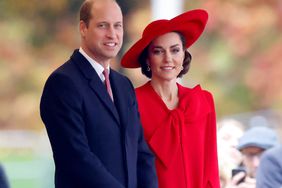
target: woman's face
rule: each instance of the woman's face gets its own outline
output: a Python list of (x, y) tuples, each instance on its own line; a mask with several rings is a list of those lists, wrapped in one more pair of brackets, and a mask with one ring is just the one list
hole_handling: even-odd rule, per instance
[(176, 79), (182, 69), (182, 66), (185, 54), (183, 49), (183, 45), (179, 35), (178, 34), (174, 32), (170, 32), (160, 36), (154, 39), (151, 43), (148, 50), (148, 57), (147, 62), (151, 69), (152, 73), (152, 79), (157, 79), (161, 81), (170, 81)]

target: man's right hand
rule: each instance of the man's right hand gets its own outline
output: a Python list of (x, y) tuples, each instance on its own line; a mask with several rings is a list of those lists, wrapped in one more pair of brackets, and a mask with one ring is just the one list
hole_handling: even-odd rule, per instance
[(245, 182), (243, 182), (239, 184), (237, 183), (245, 176), (247, 175), (243, 172), (239, 172), (241, 173), (236, 174), (226, 186), (225, 188), (255, 188), (256, 184), (256, 180), (254, 178), (246, 177), (244, 181)]

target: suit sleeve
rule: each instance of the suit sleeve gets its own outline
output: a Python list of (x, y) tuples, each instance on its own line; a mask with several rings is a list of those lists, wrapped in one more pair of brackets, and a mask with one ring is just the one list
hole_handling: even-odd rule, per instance
[(40, 111), (42, 119), (46, 127), (53, 151), (54, 159), (57, 169), (63, 171), (76, 185), (76, 187), (90, 188), (97, 187), (107, 187), (124, 188), (106, 169), (101, 162), (89, 148), (87, 139), (84, 127), (83, 110), (82, 106), (83, 102), (82, 98), (71, 79), (67, 76), (62, 74), (52, 74), (46, 82), (41, 100)]
[[(139, 113), (138, 113), (139, 125), (138, 123), (139, 128), (138, 145), (138, 149), (137, 170), (137, 174), (138, 188), (142, 188), (146, 187), (151, 188), (156, 188), (158, 187), (158, 183), (155, 166), (155, 157), (154, 155), (149, 148), (145, 140), (144, 136), (143, 129), (140, 122), (140, 117)], [(137, 102), (133, 86), (132, 85), (130, 81), (131, 88), (133, 92), (133, 96), (136, 108), (136, 112), (138, 112), (138, 105)]]
[(153, 188), (158, 188), (157, 179), (155, 167), (155, 158), (154, 156), (147, 145), (144, 138), (143, 131), (142, 127), (140, 126), (139, 142), (138, 151), (138, 174), (137, 172), (138, 178), (138, 188), (148, 187)]
[(206, 188), (218, 188), (220, 187), (219, 180), (218, 161), (217, 152), (217, 145), (216, 140), (217, 142), (216, 135), (216, 116), (213, 98), (211, 94), (212, 93), (206, 92), (206, 96), (209, 104), (210, 104), (211, 108), (211, 112), (209, 113), (208, 118), (206, 130), (206, 139), (205, 146), (206, 150), (205, 159), (205, 165), (206, 173), (205, 171), (206, 177)]

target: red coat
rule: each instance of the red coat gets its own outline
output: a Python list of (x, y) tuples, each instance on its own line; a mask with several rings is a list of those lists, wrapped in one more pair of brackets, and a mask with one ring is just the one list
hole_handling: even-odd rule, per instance
[(165, 104), (159, 96), (154, 90), (149, 82), (144, 85), (136, 89), (136, 92), (141, 119), (144, 130), (145, 138), (156, 157), (156, 166), (160, 188), (205, 188), (210, 187), (215, 188), (219, 188), (218, 162), (217, 158), (216, 137), (216, 126), (214, 105), (212, 96), (209, 92), (202, 90), (199, 85), (192, 89), (186, 88), (178, 84), (178, 91), (179, 103), (177, 108), (173, 110), (169, 110)]

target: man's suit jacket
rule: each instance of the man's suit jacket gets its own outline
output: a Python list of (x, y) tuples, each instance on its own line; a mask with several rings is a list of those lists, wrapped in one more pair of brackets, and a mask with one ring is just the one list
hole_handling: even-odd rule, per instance
[(3, 169), (2, 165), (0, 165), (0, 188), (9, 188), (9, 185), (8, 181), (4, 168)]
[(145, 142), (137, 108), (137, 104), (133, 87), (130, 81), (126, 77), (111, 69), (110, 72), (110, 80), (114, 98), (114, 104), (108, 94), (105, 86), (90, 63), (76, 49), (69, 60), (51, 74), (46, 83), (42, 95), (40, 107), (42, 119), (46, 127), (51, 144), (56, 168), (55, 177), (55, 182), (56, 188), (134, 188), (138, 187), (147, 188), (157, 187), (157, 180), (154, 163), (154, 157)]

